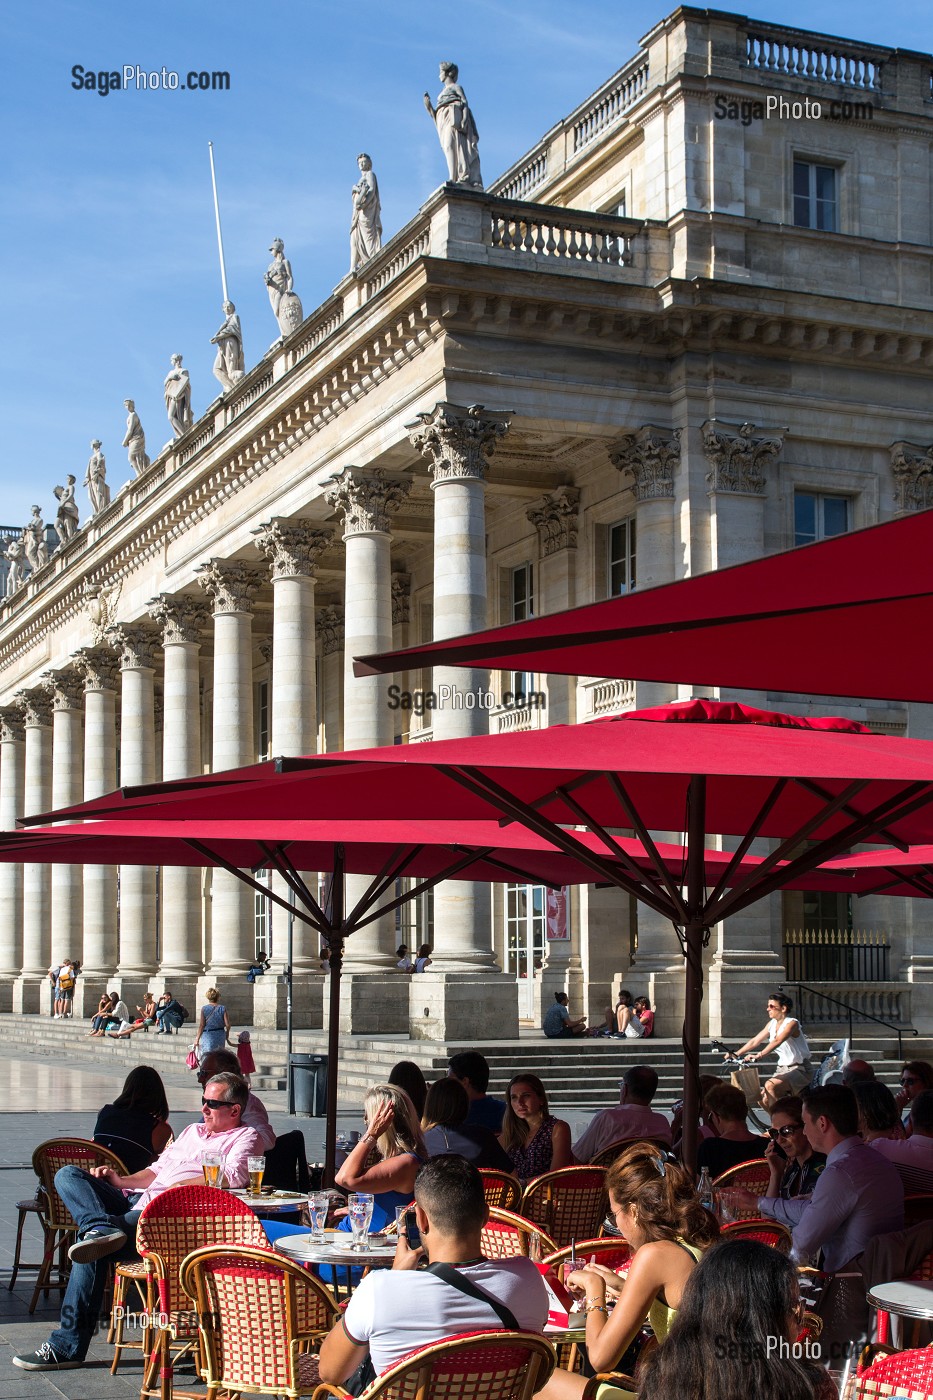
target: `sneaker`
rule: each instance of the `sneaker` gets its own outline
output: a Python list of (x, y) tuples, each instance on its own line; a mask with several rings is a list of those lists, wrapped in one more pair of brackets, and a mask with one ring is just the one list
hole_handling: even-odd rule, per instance
[(123, 1229), (90, 1229), (68, 1249), (69, 1259), (75, 1263), (88, 1263), (117, 1252), (125, 1245), (127, 1237)]
[(49, 1343), (45, 1342), (35, 1351), (31, 1353), (12, 1356), (12, 1364), (20, 1369), (34, 1371), (53, 1371), (79, 1368), (84, 1364), (82, 1360), (60, 1359)]

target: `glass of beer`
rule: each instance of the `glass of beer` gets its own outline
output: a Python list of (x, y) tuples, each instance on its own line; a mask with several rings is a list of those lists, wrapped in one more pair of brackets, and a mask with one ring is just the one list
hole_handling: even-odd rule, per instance
[(204, 1152), (201, 1157), (201, 1162), (205, 1183), (208, 1187), (219, 1188), (222, 1180), (223, 1158), (221, 1154), (214, 1152)]
[(265, 1164), (264, 1156), (249, 1156), (247, 1160), (249, 1179), (249, 1195), (260, 1195), (262, 1186)]

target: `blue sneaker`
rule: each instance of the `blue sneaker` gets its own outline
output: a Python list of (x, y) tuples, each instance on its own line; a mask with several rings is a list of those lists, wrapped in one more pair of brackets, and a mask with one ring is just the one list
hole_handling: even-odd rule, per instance
[(85, 1232), (68, 1250), (69, 1259), (75, 1263), (88, 1263), (117, 1252), (126, 1244), (127, 1236), (123, 1230), (115, 1228), (107, 1229), (95, 1228)]
[(12, 1356), (12, 1364), (21, 1369), (31, 1371), (53, 1371), (80, 1368), (84, 1363), (80, 1360), (60, 1359), (49, 1343), (45, 1342), (35, 1351), (31, 1353)]

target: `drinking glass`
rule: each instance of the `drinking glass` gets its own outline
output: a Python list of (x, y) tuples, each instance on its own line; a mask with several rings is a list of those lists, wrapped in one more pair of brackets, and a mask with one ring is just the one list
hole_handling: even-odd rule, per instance
[(249, 1176), (249, 1194), (259, 1196), (261, 1192), (265, 1163), (264, 1156), (249, 1156), (247, 1161)]
[(399, 1205), (395, 1207), (395, 1224), (396, 1238), (401, 1238), (406, 1233), (406, 1223), (405, 1218), (409, 1209), (409, 1205)]
[(219, 1188), (221, 1182), (223, 1163), (223, 1158), (221, 1154), (216, 1152), (206, 1152), (201, 1154), (201, 1161), (205, 1184), (209, 1187)]
[(311, 1228), (310, 1243), (319, 1245), (325, 1243), (324, 1229), (326, 1222), (329, 1205), (329, 1195), (325, 1192), (319, 1192), (309, 1195), (308, 1210)]
[(351, 1193), (348, 1198), (349, 1215), (353, 1237), (351, 1247), (355, 1249), (365, 1249), (365, 1239), (372, 1216), (374, 1204), (374, 1196), (370, 1193)]

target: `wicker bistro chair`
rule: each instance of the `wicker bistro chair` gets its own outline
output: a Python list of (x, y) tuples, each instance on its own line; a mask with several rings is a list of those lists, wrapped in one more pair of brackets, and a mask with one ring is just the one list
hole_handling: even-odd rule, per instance
[(658, 1138), (628, 1138), (615, 1141), (604, 1148), (592, 1158), (590, 1165), (594, 1167), (609, 1168), (624, 1151), (634, 1146), (655, 1148), (665, 1153), (671, 1152), (671, 1141)]
[(721, 1225), (721, 1234), (723, 1238), (736, 1239), (751, 1239), (776, 1248), (783, 1254), (789, 1254), (792, 1246), (791, 1232), (780, 1222), (759, 1218), (731, 1222)]
[(244, 1202), (222, 1190), (199, 1185), (173, 1187), (159, 1194), (144, 1209), (137, 1225), (137, 1247), (147, 1271), (147, 1312), (151, 1322), (144, 1337), (147, 1356), (139, 1400), (157, 1396), (162, 1400), (193, 1393), (173, 1390), (173, 1349), (182, 1354), (200, 1343), (195, 1303), (179, 1284), (179, 1271), (182, 1263), (190, 1253), (209, 1245), (250, 1246), (266, 1252), (271, 1260), (275, 1258), (259, 1220)]
[(242, 1247), (233, 1250), (221, 1245), (198, 1249), (183, 1261), (180, 1274), (181, 1290), (196, 1300), (208, 1397), (218, 1392), (296, 1396), (308, 1395), (317, 1382), (315, 1359), (307, 1355), (309, 1346), (325, 1337), (341, 1313), (331, 1292), (301, 1265), (263, 1249)]
[[(381, 1375), (362, 1393), (366, 1400), (529, 1400), (547, 1381), (555, 1369), (556, 1359), (552, 1345), (538, 1334), (499, 1331), (468, 1334), (418, 1349)], [(340, 1387), (320, 1382), (313, 1391), (313, 1400), (325, 1400), (329, 1397), (347, 1400), (347, 1392)], [(313, 1366), (318, 1358), (307, 1358)]]
[[(764, 1195), (770, 1181), (770, 1169), (764, 1159), (754, 1159), (729, 1168), (713, 1180), (714, 1189), (742, 1188), (760, 1196)], [(743, 1219), (758, 1219), (756, 1211), (751, 1210), (742, 1214)]]
[(593, 1165), (566, 1168), (537, 1177), (525, 1187), (520, 1212), (556, 1241), (558, 1247), (569, 1245), (574, 1238), (591, 1238), (597, 1234), (606, 1213), (608, 1202), (605, 1169)]
[(12, 1274), (8, 1287), (11, 1292), (14, 1288), (19, 1271), (40, 1272), (43, 1267), (43, 1262), (23, 1262), (21, 1258), (23, 1234), (27, 1215), (35, 1214), (43, 1228), (43, 1255), (49, 1243), (48, 1232), (43, 1223), (44, 1212), (43, 1189), (39, 1186), (34, 1197), (17, 1201), (16, 1205), (17, 1215), (17, 1227)]
[[(88, 1140), (77, 1138), (60, 1138), (40, 1144), (33, 1153), (32, 1165), (39, 1179), (42, 1192), (40, 1216), (45, 1236), (45, 1247), (29, 1309), (31, 1315), (35, 1310), (40, 1294), (54, 1288), (62, 1290), (67, 1286), (67, 1271), (64, 1252), (67, 1241), (77, 1233), (77, 1225), (53, 1183), (58, 1170), (67, 1165), (73, 1165), (87, 1170), (99, 1166), (108, 1166), (125, 1176), (126, 1168), (121, 1160), (109, 1149)], [(58, 1278), (52, 1278), (56, 1250), (59, 1254)]]
[(490, 1209), (488, 1221), (482, 1232), (482, 1253), (488, 1259), (522, 1256), (529, 1257), (532, 1236), (538, 1234), (541, 1255), (553, 1253), (557, 1248), (556, 1243), (533, 1223), (523, 1216), (504, 1210)]
[(559, 1270), (560, 1266), (567, 1262), (573, 1251), (581, 1265), (595, 1255), (596, 1262), (610, 1269), (618, 1271), (628, 1264), (632, 1255), (631, 1247), (625, 1240), (618, 1238), (599, 1237), (585, 1240), (576, 1240), (574, 1246), (567, 1246), (545, 1256), (541, 1262)]
[(506, 1172), (494, 1169), (481, 1168), (480, 1173), (483, 1183), (485, 1197), (488, 1207), (510, 1211), (518, 1210), (522, 1195), (522, 1186), (517, 1178)]
[(637, 1395), (637, 1385), (635, 1379), (626, 1373), (616, 1372), (594, 1374), (587, 1382), (580, 1400), (596, 1400), (600, 1386), (604, 1383), (608, 1383), (624, 1395)]
[(911, 1400), (933, 1400), (933, 1348), (923, 1348), (878, 1356), (863, 1370), (861, 1362), (856, 1373), (850, 1380), (844, 1392), (844, 1400), (874, 1400), (878, 1397), (907, 1397)]

